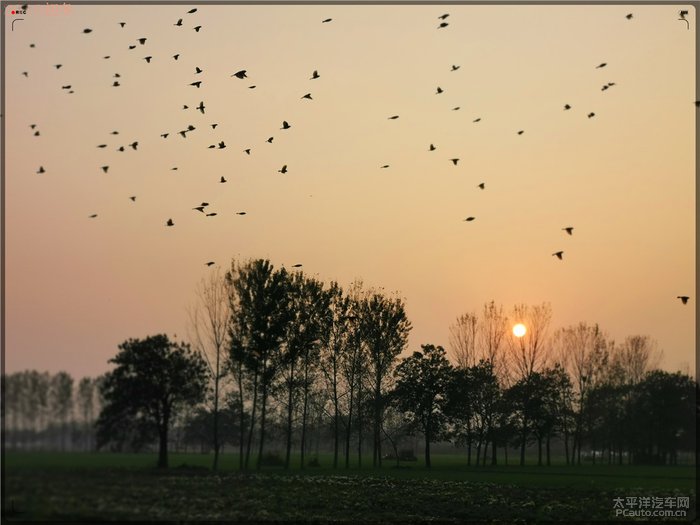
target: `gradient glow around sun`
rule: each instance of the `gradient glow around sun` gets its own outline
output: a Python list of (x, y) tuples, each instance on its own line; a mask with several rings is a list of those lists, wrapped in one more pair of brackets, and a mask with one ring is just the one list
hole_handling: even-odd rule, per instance
[(517, 337), (523, 337), (526, 333), (526, 327), (521, 323), (519, 323), (513, 326), (513, 334)]

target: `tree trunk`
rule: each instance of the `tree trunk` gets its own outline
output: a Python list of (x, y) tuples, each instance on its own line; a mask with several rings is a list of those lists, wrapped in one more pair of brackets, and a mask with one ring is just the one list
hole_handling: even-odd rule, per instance
[(290, 366), (290, 376), (288, 384), (288, 399), (287, 422), (287, 430), (286, 434), (287, 440), (285, 462), (285, 469), (289, 469), (290, 465), (292, 438), (292, 428), (293, 406), (293, 394), (294, 372), (293, 362)]
[(333, 468), (336, 469), (338, 468), (339, 440), (339, 411), (337, 389), (337, 380), (335, 376), (335, 372), (334, 370), (333, 389), (334, 411), (334, 449)]
[(520, 462), (520, 466), (524, 466), (525, 462), (525, 450), (527, 434), (527, 421), (524, 419), (521, 434), (521, 439)]
[(425, 458), (426, 466), (429, 470), (431, 468), (430, 447), (430, 428), (431, 422), (429, 417), (428, 422), (425, 434)]
[(309, 389), (308, 382), (308, 377), (306, 377), (306, 371), (305, 373), (304, 398), (302, 416), (302, 421), (301, 444), (300, 443), (301, 451), (301, 468), (304, 469), (305, 468), (306, 434), (307, 421), (308, 407), (308, 393)]
[(349, 470), (350, 460), (350, 447), (352, 428), (353, 404), (353, 388), (351, 385), (349, 393), (350, 396), (349, 399), (348, 420), (346, 430), (345, 462), (345, 468)]
[(547, 433), (546, 444), (546, 464), (547, 466), (551, 466), (550, 445), (551, 437), (551, 433)]
[(257, 470), (260, 470), (262, 465), (263, 454), (265, 434), (266, 412), (267, 390), (267, 382), (263, 377), (262, 391), (261, 393), (262, 395), (260, 433), (260, 440), (257, 461)]
[(249, 431), (248, 435), (244, 467), (247, 470), (249, 467), (249, 462), (253, 435), (255, 423), (255, 419), (257, 404), (258, 375), (257, 369), (254, 375), (253, 396), (253, 401)]
[(213, 434), (214, 442), (214, 454), (212, 470), (216, 472), (218, 468), (219, 447), (220, 448), (218, 431), (219, 413), (219, 369), (219, 351), (217, 351), (216, 378), (214, 387), (214, 411), (213, 418), (214, 416), (213, 426), (214, 436)]
[(157, 468), (168, 468), (168, 436), (169, 416), (167, 408), (164, 411), (163, 420), (159, 426), (159, 451)]
[(542, 466), (542, 439), (541, 435), (538, 434), (537, 438), (538, 444), (538, 466)]

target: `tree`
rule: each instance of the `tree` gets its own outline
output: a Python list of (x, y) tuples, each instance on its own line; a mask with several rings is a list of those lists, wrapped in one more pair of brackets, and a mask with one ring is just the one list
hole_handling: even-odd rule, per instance
[(546, 365), (549, 358), (550, 348), (548, 341), (548, 330), (552, 315), (551, 307), (547, 302), (540, 305), (531, 306), (524, 304), (514, 305), (512, 317), (513, 321), (525, 324), (527, 331), (523, 337), (517, 337), (513, 335), (507, 338), (511, 364), (513, 368), (513, 380), (528, 378), (533, 372), (541, 370)]
[(102, 447), (113, 439), (118, 439), (132, 430), (137, 441), (147, 442), (157, 435), (159, 444), (158, 467), (168, 468), (168, 433), (171, 422), (184, 406), (197, 404), (203, 401), (207, 380), (206, 365), (200, 354), (193, 352), (187, 344), (171, 342), (166, 335), (154, 335), (142, 340), (130, 339), (120, 345), (118, 354), (108, 362), (116, 364), (116, 368), (107, 374), (101, 388), (105, 402), (97, 422), (98, 436), (98, 447)]
[(451, 375), (452, 368), (442, 347), (429, 344), (421, 346), (423, 352), (417, 352), (401, 361), (394, 372), (396, 380), (395, 395), (399, 407), (412, 425), (423, 433), (425, 437), (425, 460), (427, 469), (431, 467), (430, 448), (430, 443), (440, 438), (444, 422), (444, 410), (447, 399), (447, 390)]
[(454, 356), (457, 367), (462, 368), (468, 368), (472, 366), (476, 363), (477, 346), (477, 339), (480, 333), (479, 326), (479, 319), (475, 314), (467, 313), (458, 317), (454, 323), (449, 328), (449, 341), (451, 353)]
[(288, 307), (288, 273), (284, 269), (275, 271), (273, 265), (267, 260), (258, 259), (250, 262), (237, 269), (236, 275), (232, 282), (236, 297), (237, 308), (233, 311), (231, 332), (232, 336), (232, 351), (234, 363), (240, 356), (252, 383), (253, 395), (252, 408), (245, 463), (248, 468), (258, 397), (260, 393), (260, 432), (257, 468), (260, 468), (264, 449), (267, 402), (271, 387), (278, 372), (280, 362), (279, 357), (280, 349), (285, 337), (290, 314)]
[(73, 408), (73, 386), (74, 380), (67, 372), (61, 371), (52, 377), (50, 385), (50, 404), (52, 413), (56, 416), (60, 424), (60, 436), (61, 450), (65, 452), (66, 444), (67, 423)]
[(374, 292), (361, 303), (360, 312), (361, 332), (367, 344), (368, 352), (368, 373), (373, 396), (373, 466), (381, 466), (381, 432), (384, 380), (390, 373), (397, 356), (402, 352), (406, 345), (411, 326), (406, 316), (404, 302), (399, 296), (390, 298), (378, 292)]
[(222, 384), (226, 374), (224, 366), (228, 342), (227, 338), (230, 318), (230, 313), (226, 281), (217, 268), (200, 281), (195, 291), (196, 303), (189, 309), (190, 335), (194, 349), (203, 357), (207, 365), (212, 393), (210, 400), (212, 407), (212, 432), (214, 455), (212, 469), (217, 471), (220, 445), (219, 420), (219, 407), (223, 393)]
[(77, 396), (78, 407), (82, 417), (83, 427), (85, 430), (85, 449), (90, 451), (92, 442), (90, 429), (91, 429), (93, 421), (94, 407), (94, 391), (95, 383), (90, 377), (85, 377), (80, 380), (78, 387)]

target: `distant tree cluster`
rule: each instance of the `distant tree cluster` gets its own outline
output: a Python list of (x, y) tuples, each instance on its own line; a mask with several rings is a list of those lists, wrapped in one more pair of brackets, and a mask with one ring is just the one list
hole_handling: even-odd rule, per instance
[[(165, 334), (125, 341), (112, 361), (116, 368), (97, 380), (83, 379), (75, 390), (70, 376), (25, 372), (4, 377), (10, 442), (47, 446), (39, 437), (50, 416), (55, 429), (83, 428), (85, 436), (71, 443), (114, 450), (159, 450), (159, 466), (168, 465), (168, 450), (192, 447), (213, 454), (214, 470), (225, 445), (236, 448), (240, 469), (258, 468), (269, 463), (291, 468), (293, 451), (299, 453), (302, 468), (318, 464), (318, 450), (332, 451), (334, 469), (355, 462), (381, 466), (383, 460), (413, 460), (415, 439), (422, 439), (426, 466), (431, 467), (431, 444), (439, 442), (464, 447), (469, 465), (495, 464), (515, 449), (518, 463), (525, 464), (526, 450), (536, 450), (539, 465), (549, 464), (556, 453), (569, 464), (600, 461), (611, 463), (676, 463), (680, 451), (694, 450), (696, 383), (690, 376), (657, 370), (661, 355), (649, 336), (632, 336), (617, 345), (595, 325), (581, 324), (549, 332), (552, 314), (550, 305), (516, 305), (508, 315), (494, 302), (485, 304), (480, 314), (464, 313), (450, 327), (449, 355), (442, 347), (429, 344), (402, 358), (411, 328), (402, 298), (355, 282), (346, 291), (336, 282), (324, 283), (299, 271), (276, 270), (268, 260), (253, 260), (240, 264), (234, 261), (225, 274), (215, 269), (198, 285), (190, 314), (189, 344), (171, 342)], [(527, 332), (519, 338), (511, 330), (514, 323), (523, 323)], [(65, 439), (54, 437), (51, 447), (65, 447)]]

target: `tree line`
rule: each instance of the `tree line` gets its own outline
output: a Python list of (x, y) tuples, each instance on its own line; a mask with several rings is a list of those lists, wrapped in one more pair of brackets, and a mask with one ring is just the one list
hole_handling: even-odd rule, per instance
[[(319, 447), (332, 452), (333, 468), (367, 464), (378, 466), (388, 459), (399, 461), (405, 443), (422, 439), (426, 466), (430, 467), (431, 443), (448, 442), (464, 448), (469, 464), (525, 463), (526, 450), (536, 450), (538, 463), (549, 465), (556, 453), (570, 465), (589, 460), (613, 463), (676, 463), (680, 451), (694, 450), (696, 382), (688, 375), (657, 370), (661, 354), (649, 336), (630, 336), (618, 345), (597, 326), (584, 323), (550, 332), (552, 310), (549, 305), (516, 305), (509, 314), (494, 302), (487, 303), (479, 313), (463, 313), (450, 327), (449, 355), (442, 347), (429, 344), (402, 358), (411, 328), (402, 297), (355, 282), (345, 291), (337, 282), (324, 283), (299, 271), (290, 272), (261, 259), (234, 263), (226, 273), (215, 270), (199, 283), (190, 312), (190, 343), (175, 342), (163, 335), (125, 341), (112, 361), (113, 370), (92, 383), (99, 398), (99, 416), (94, 423), (94, 446), (119, 450), (157, 446), (160, 466), (166, 466), (175, 428), (178, 442), (199, 442), (202, 450), (212, 450), (215, 470), (224, 444), (236, 447), (240, 469), (260, 468), (278, 450), (280, 466), (291, 467), (292, 452), (299, 452), (301, 467), (315, 464)], [(23, 420), (18, 429), (33, 417), (27, 400), (21, 406), (7, 402), (7, 413)], [(517, 338), (510, 329), (515, 321), (526, 325), (526, 335)], [(6, 377), (6, 388), (19, 382)], [(58, 421), (68, 413), (56, 411)]]

